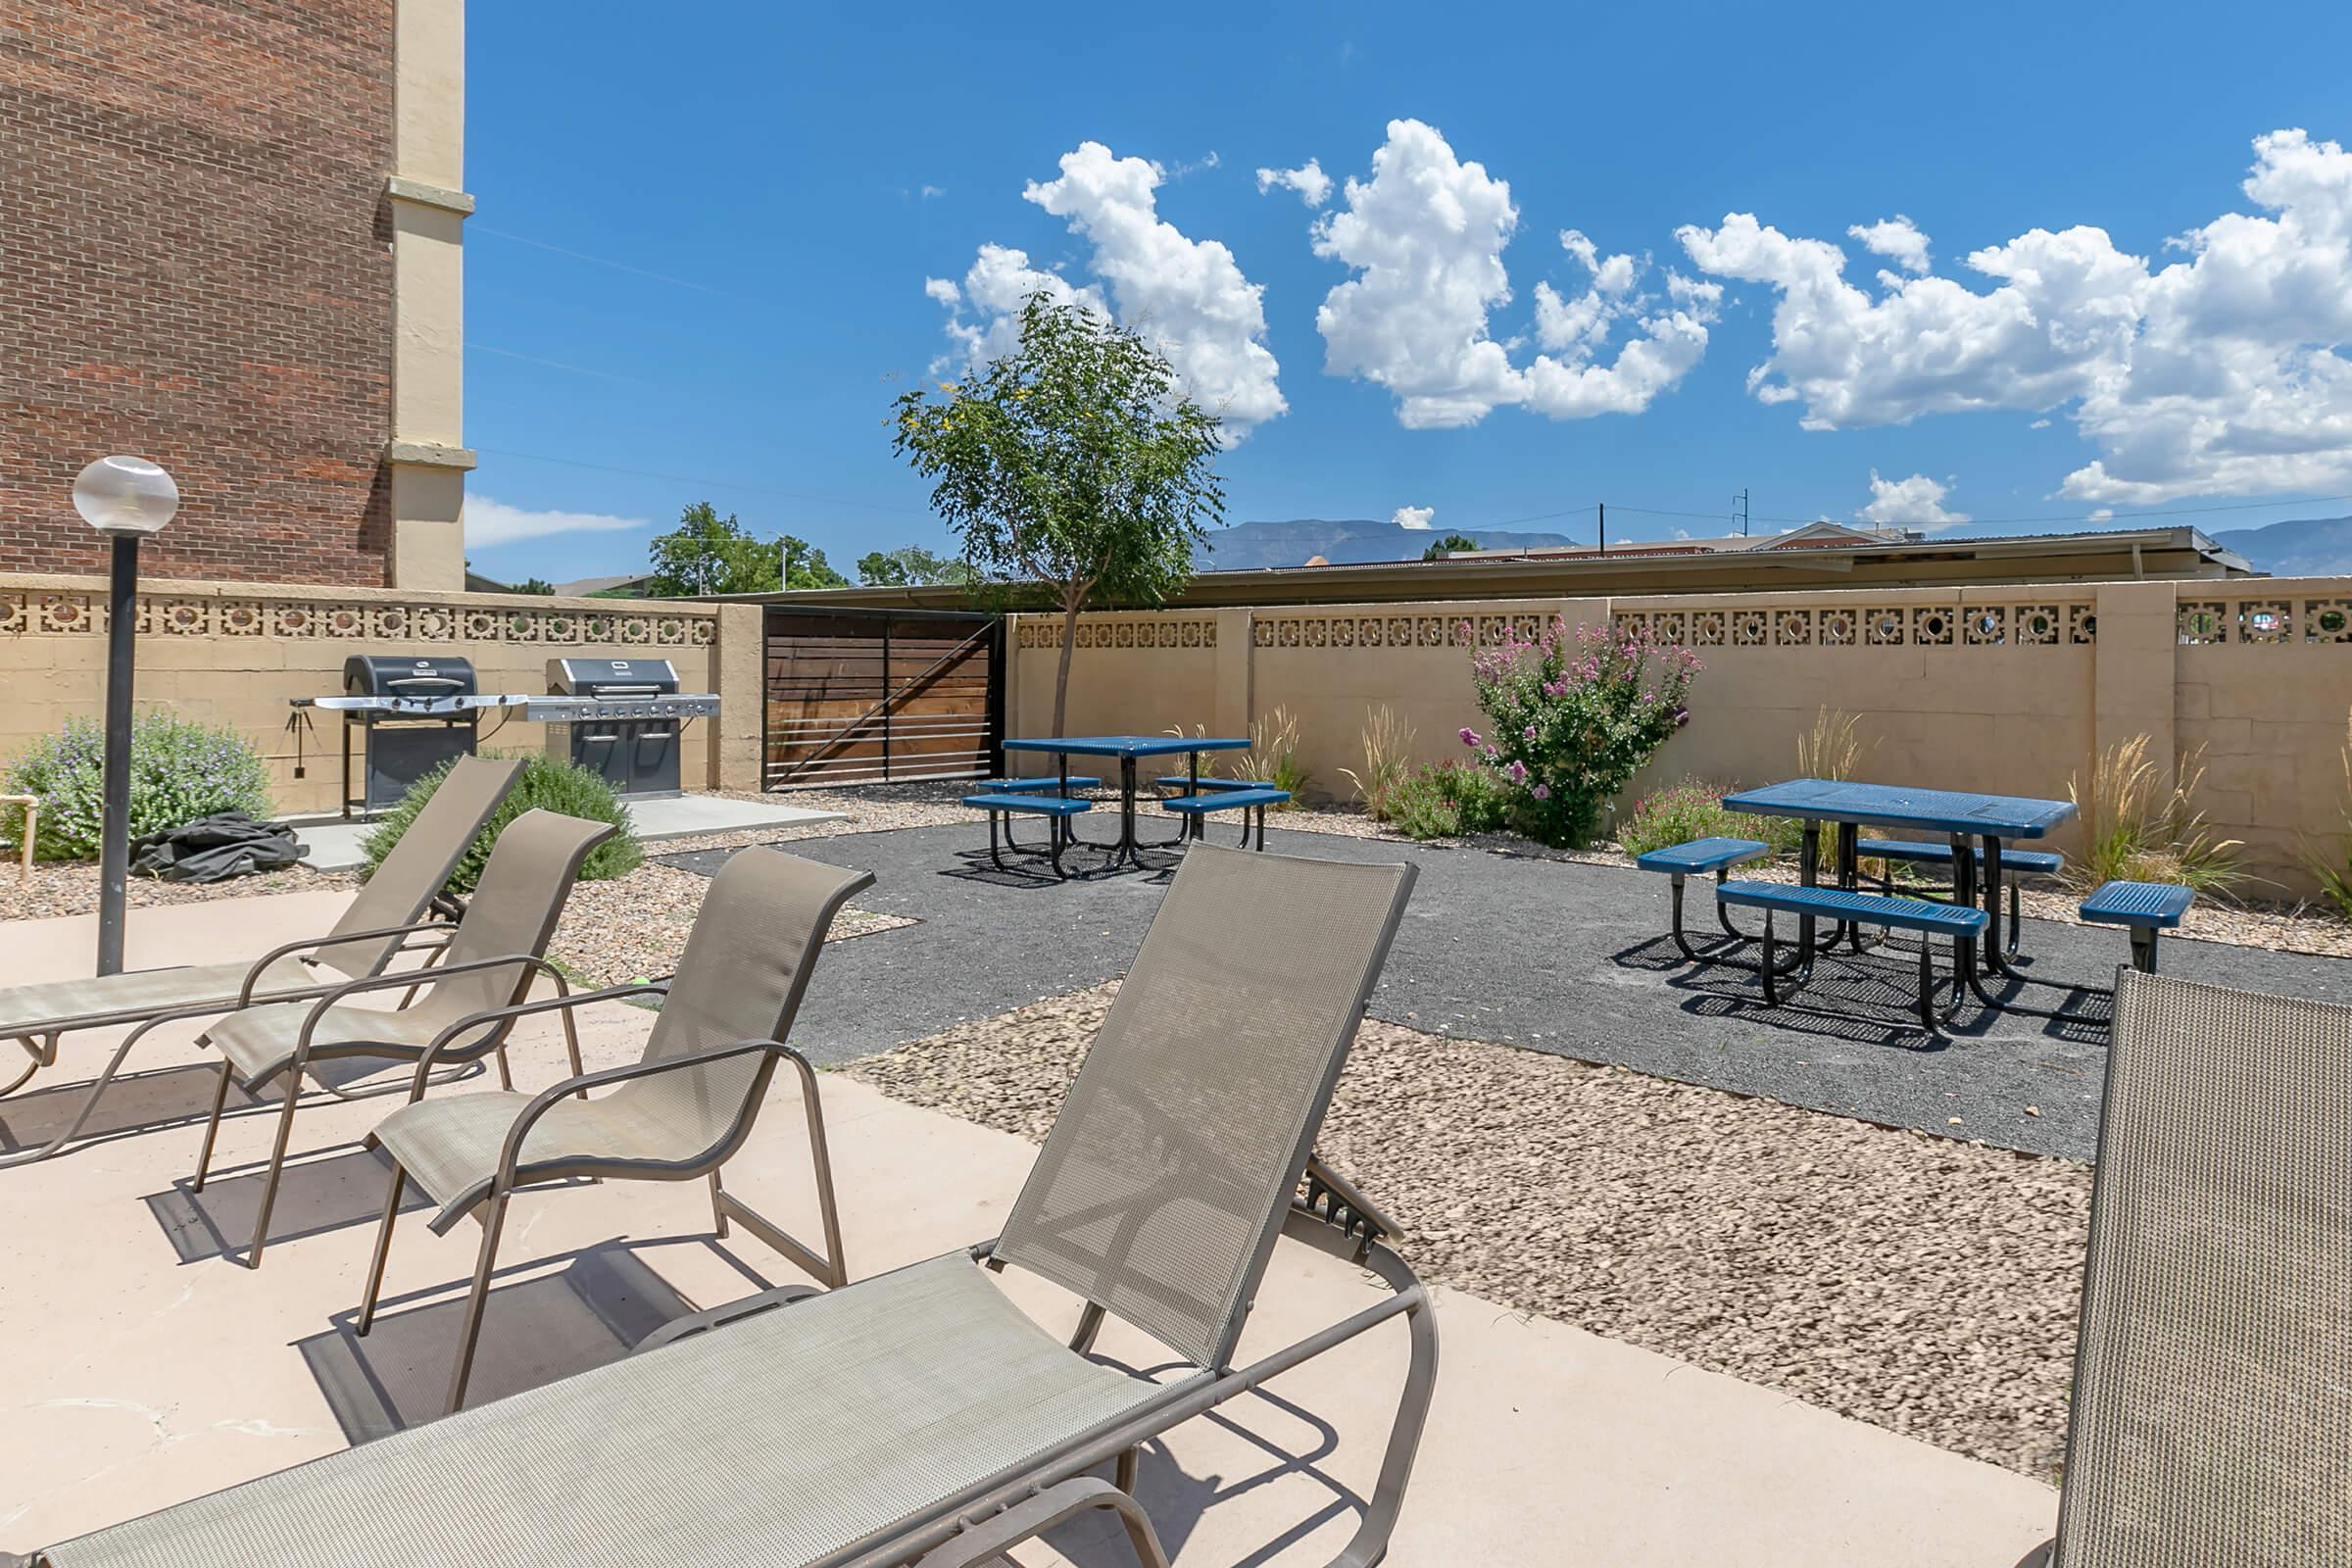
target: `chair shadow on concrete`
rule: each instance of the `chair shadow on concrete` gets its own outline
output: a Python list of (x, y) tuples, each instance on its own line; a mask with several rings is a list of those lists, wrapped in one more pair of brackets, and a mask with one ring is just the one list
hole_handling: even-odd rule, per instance
[[(68, 1152), (148, 1133), (181, 1127), (200, 1127), (207, 1118), (218, 1082), (218, 1068), (210, 1063), (195, 1062), (177, 1066), (121, 1073), (113, 1080)], [(90, 1095), (87, 1080), (63, 1082), (0, 1100), (0, 1156), (45, 1145), (71, 1124)], [(233, 1088), (226, 1114), (234, 1115), (274, 1106), (274, 1098), (256, 1097)]]
[[(390, 1174), (389, 1156), (356, 1146), (345, 1146), (327, 1154), (287, 1164), (272, 1211), (270, 1241), (282, 1243), (373, 1224), (379, 1218)], [(248, 1165), (215, 1169), (202, 1192), (191, 1191), (187, 1177), (175, 1179), (172, 1189), (143, 1199), (183, 1264), (241, 1253), (251, 1240), (267, 1173), (266, 1160)], [(429, 1205), (420, 1194), (403, 1202), (403, 1212)]]
[[(709, 1236), (643, 1242), (611, 1239), (562, 1255), (562, 1267), (547, 1273), (545, 1257), (497, 1271), (468, 1386), (467, 1404), (477, 1405), (618, 1360), (662, 1325), (700, 1309), (644, 1261), (641, 1253), (660, 1247), (709, 1247), (747, 1279), (747, 1292), (772, 1288), (770, 1283)], [(459, 1280), (384, 1300), (367, 1337), (352, 1332), (357, 1310), (336, 1313), (331, 1328), (295, 1343), (348, 1441), (356, 1445), (442, 1416), (466, 1298)]]
[[(1183, 1470), (1160, 1439), (1145, 1444), (1136, 1490), (1168, 1555), (1181, 1560), (1184, 1546), (1211, 1508), (1293, 1476), (1304, 1476), (1330, 1494), (1328, 1500), (1236, 1562), (1233, 1568), (1253, 1568), (1276, 1557), (1334, 1519), (1362, 1514), (1365, 1499), (1319, 1468), (1339, 1448), (1339, 1434), (1328, 1422), (1263, 1387), (1223, 1407), (1196, 1418), (1244, 1441), (1266, 1456), (1266, 1465), (1231, 1479), (1218, 1474), (1192, 1475)], [(1059, 1527), (1044, 1539), (1080, 1568), (1132, 1568), (1134, 1557), (1118, 1525), (1105, 1516), (1089, 1514)], [(1302, 1429), (1298, 1437), (1267, 1437), (1267, 1414), (1279, 1415)], [(1170, 1366), (1157, 1371), (1182, 1374), (1190, 1368)]]

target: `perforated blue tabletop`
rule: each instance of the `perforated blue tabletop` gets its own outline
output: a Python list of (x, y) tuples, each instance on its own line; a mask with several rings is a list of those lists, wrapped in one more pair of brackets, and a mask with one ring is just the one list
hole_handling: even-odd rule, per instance
[(1809, 778), (1783, 782), (1727, 796), (1722, 803), (1727, 809), (1744, 813), (1906, 827), (1926, 831), (1990, 836), (2008, 840), (2040, 838), (2078, 814), (2073, 802)]

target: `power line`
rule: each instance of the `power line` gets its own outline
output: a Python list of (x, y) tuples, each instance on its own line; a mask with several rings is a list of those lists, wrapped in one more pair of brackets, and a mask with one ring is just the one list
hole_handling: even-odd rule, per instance
[(772, 308), (772, 302), (569, 248), (472, 221), (466, 225), (466, 234), (485, 234), (580, 261), (718, 297)]
[[(2107, 513), (2102, 518), (2077, 514), (2001, 517), (1970, 517), (1967, 525), (1998, 526), (2075, 522), (2093, 523), (2120, 519), (2153, 517), (2166, 518), (2324, 504), (2352, 500), (2352, 494), (2297, 497), (2195, 507)], [(1645, 515), (1719, 521), (1720, 514), (1642, 507), (1618, 503), (1620, 511)], [(1751, 520), (1800, 526), (1837, 518), (1824, 515), (1804, 516), (1781, 516), (1757, 515)], [(1884, 526), (1939, 527), (1952, 525), (1949, 518), (1883, 519)]]

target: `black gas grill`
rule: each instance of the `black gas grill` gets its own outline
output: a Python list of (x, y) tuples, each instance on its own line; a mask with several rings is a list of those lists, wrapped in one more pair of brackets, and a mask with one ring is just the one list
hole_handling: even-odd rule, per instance
[(681, 794), (680, 732), (685, 720), (717, 713), (718, 698), (711, 694), (679, 694), (676, 669), (666, 660), (583, 658), (551, 660), (548, 668), (551, 697), (531, 700), (524, 709), (525, 719), (547, 722), (547, 751), (602, 774), (621, 793), (639, 797)]
[[(344, 718), (343, 770), (344, 815), (356, 805), (370, 813), (396, 804), (416, 780), (455, 758), (475, 753), (480, 710), (507, 705), (512, 699), (480, 696), (472, 663), (464, 658), (355, 655), (345, 660), (343, 696), (294, 700), (294, 706), (341, 712)], [(352, 731), (362, 737), (364, 790), (354, 797), (352, 772)]]

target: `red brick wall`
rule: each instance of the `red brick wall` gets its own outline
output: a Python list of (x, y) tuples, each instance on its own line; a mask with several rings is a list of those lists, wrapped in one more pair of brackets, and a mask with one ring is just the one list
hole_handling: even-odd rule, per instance
[(393, 0), (6, 0), (0, 7), (0, 570), (96, 570), (104, 543), (71, 509), (70, 482), (89, 459), (119, 451), (157, 460), (175, 475), (183, 500), (176, 521), (142, 550), (142, 569), (168, 576), (375, 585), (386, 582), (389, 482), (379, 463), (390, 425), (392, 269), (382, 209), (393, 140)]

